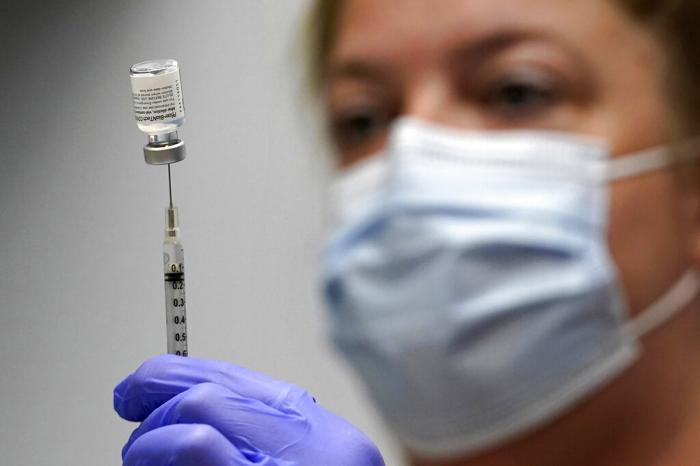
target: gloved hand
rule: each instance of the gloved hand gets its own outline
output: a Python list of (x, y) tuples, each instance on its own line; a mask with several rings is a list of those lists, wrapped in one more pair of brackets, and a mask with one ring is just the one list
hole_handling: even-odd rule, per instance
[(384, 462), (376, 446), (363, 434), (347, 422), (319, 406), (311, 396), (299, 387), (223, 362), (166, 355), (149, 359), (114, 389), (114, 408), (123, 419), (141, 422), (122, 450), (123, 464), (128, 466), (383, 466)]

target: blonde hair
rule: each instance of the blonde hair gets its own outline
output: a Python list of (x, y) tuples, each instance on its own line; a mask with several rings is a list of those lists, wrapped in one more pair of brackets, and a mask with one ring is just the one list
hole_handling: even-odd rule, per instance
[[(667, 60), (665, 85), (673, 108), (675, 121), (672, 126), (685, 135), (698, 133), (700, 123), (700, 0), (609, 0), (619, 6), (632, 17), (646, 26), (656, 35), (665, 48)], [(321, 88), (326, 78), (327, 60), (334, 42), (345, 0), (316, 0), (309, 16), (309, 67), (310, 81), (315, 88)]]
[(696, 135), (700, 126), (700, 1), (696, 0), (611, 0), (646, 26), (658, 37), (665, 48), (666, 56), (665, 84), (668, 95), (676, 113), (673, 126), (684, 134)]
[(315, 90), (321, 88), (326, 78), (327, 61), (331, 50), (335, 42), (341, 10), (344, 4), (344, 0), (314, 0), (308, 16), (307, 39), (307, 69), (309, 77), (309, 82)]

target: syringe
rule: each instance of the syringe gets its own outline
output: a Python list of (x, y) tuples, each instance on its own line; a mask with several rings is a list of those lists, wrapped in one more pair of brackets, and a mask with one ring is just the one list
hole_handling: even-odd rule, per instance
[(186, 315), (185, 278), (184, 251), (180, 238), (178, 210), (172, 203), (172, 188), (170, 168), (168, 163), (168, 170), (170, 201), (169, 206), (166, 210), (166, 220), (165, 237), (163, 243), (164, 278), (165, 288), (167, 353), (183, 356), (188, 356), (187, 341)]
[(172, 201), (171, 164), (185, 160), (185, 145), (178, 135), (178, 130), (184, 123), (185, 117), (178, 61), (170, 59), (160, 59), (141, 62), (131, 66), (130, 73), (135, 117), (140, 130), (148, 135), (148, 142), (143, 148), (145, 161), (152, 165), (168, 165), (168, 174), (170, 202), (166, 212), (166, 223), (163, 247), (165, 290), (167, 348), (168, 353), (183, 356), (189, 355), (187, 347), (184, 252), (180, 239), (178, 212)]

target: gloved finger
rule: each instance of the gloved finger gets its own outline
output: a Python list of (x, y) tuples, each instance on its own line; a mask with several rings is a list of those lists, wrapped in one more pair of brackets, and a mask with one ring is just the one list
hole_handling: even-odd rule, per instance
[(220, 385), (209, 383), (198, 385), (171, 399), (152, 412), (132, 434), (123, 450), (124, 455), (142, 437), (164, 426), (176, 424), (204, 424), (212, 426), (237, 448), (244, 451), (259, 451), (274, 457), (279, 452), (296, 444), (306, 436), (310, 430), (309, 420), (300, 412), (282, 411), (273, 408), (257, 400), (244, 397)]
[(233, 446), (224, 436), (210, 425), (173, 425), (154, 430), (142, 436), (131, 447), (124, 457), (123, 466), (236, 466), (267, 465), (272, 466), (269, 459), (259, 456), (249, 459)]
[(198, 384), (210, 382), (224, 386), (245, 397), (256, 399), (272, 407), (278, 406), (286, 397), (293, 386), (288, 383), (272, 379), (264, 375), (225, 362), (169, 355), (162, 355), (147, 360), (132, 374), (122, 381), (114, 390), (114, 409), (122, 418), (132, 421), (142, 421), (156, 408), (174, 396)]

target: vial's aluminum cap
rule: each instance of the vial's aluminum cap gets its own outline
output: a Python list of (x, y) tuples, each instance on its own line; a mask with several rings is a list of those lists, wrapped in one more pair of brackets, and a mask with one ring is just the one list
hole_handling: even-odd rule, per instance
[(161, 165), (179, 162), (185, 159), (186, 154), (184, 141), (180, 140), (176, 140), (166, 144), (146, 144), (143, 149), (145, 160), (148, 164), (155, 165)]

